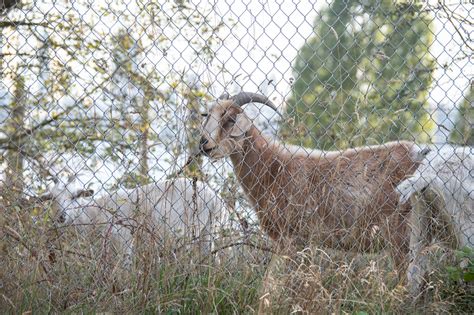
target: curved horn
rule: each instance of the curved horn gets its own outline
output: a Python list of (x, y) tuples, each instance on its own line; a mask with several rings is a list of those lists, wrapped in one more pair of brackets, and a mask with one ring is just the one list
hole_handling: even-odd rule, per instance
[(218, 99), (221, 100), (228, 100), (230, 97), (229, 93), (225, 92), (221, 95), (220, 95)]
[(269, 98), (263, 95), (255, 93), (247, 92), (241, 92), (236, 95), (232, 96), (231, 98), (234, 102), (236, 105), (241, 106), (254, 102), (263, 104), (271, 108), (276, 112), (279, 113), (277, 107), (271, 102)]

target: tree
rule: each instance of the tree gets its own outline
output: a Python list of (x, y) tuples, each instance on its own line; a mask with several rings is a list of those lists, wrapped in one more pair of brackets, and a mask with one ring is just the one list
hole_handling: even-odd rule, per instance
[(453, 129), (450, 135), (451, 141), (457, 144), (461, 145), (470, 146), (474, 146), (474, 97), (473, 86), (470, 86), (469, 90), (467, 94), (463, 99), (459, 107), (458, 117)]
[(324, 9), (314, 22), (314, 36), (308, 40), (299, 52), (294, 65), (295, 71), (295, 80), (287, 108), (287, 114), (290, 118), (283, 128), (283, 135), (294, 142), (308, 146), (329, 149), (341, 148), (404, 138), (411, 139), (415, 136), (421, 138), (431, 127), (429, 117), (424, 109), (427, 104), (428, 89), (432, 79), (433, 61), (427, 51), (432, 41), (429, 16), (421, 12), (419, 6), (412, 4), (395, 4), (391, 1), (379, 0), (360, 1), (356, 0), (335, 0), (330, 6)]
[[(223, 24), (212, 16), (211, 6), (191, 7), (187, 1), (160, 3), (156, 1), (121, 1), (99, 4), (90, 11), (90, 1), (53, 1), (28, 3), (28, 14), (22, 14), (14, 9), (9, 11), (6, 20), (0, 21), (2, 48), (0, 56), (1, 80), (5, 88), (1, 88), (0, 117), (12, 117), (8, 120), (0, 119), (0, 160), (18, 153), (15, 148), (21, 146), (21, 156), (27, 163), (6, 163), (5, 169), (21, 166), (15, 171), (22, 175), (27, 171), (36, 176), (23, 176), (28, 187), (32, 182), (39, 190), (38, 169), (31, 169), (40, 161), (52, 161), (59, 170), (65, 165), (72, 166), (72, 157), (81, 159), (81, 167), (92, 171), (102, 161), (107, 161), (107, 168), (114, 171), (114, 179), (120, 181), (126, 171), (131, 171), (129, 179), (138, 179), (129, 185), (141, 184), (156, 165), (167, 166), (161, 154), (153, 157), (152, 152), (160, 146), (161, 151), (169, 152), (158, 129), (169, 124), (178, 104), (169, 99), (175, 93), (186, 100), (188, 88), (180, 88), (181, 70), (192, 71), (213, 59), (213, 46), (219, 40), (216, 34)], [(25, 90), (21, 106), (25, 111), (22, 128), (12, 128), (14, 113), (20, 113), (15, 107), (14, 85), (15, 72), (20, 74)], [(110, 83), (116, 79), (136, 88), (134, 95), (116, 97)], [(167, 53), (180, 45), (187, 50), (181, 54)], [(207, 92), (204, 84), (196, 99), (197, 103)], [(121, 25), (122, 32), (117, 32), (117, 25)], [(167, 135), (176, 139), (176, 133)], [(101, 12), (99, 24), (97, 12)], [(160, 161), (152, 164), (150, 160)], [(8, 106), (3, 106), (8, 99)]]
[[(13, 204), (23, 192), (24, 184), (23, 173), (24, 163), (24, 159), (21, 139), (12, 138), (9, 144), (9, 148), (6, 152), (5, 158), (6, 166), (5, 187), (9, 188), (10, 192), (7, 196), (9, 204)], [(20, 132), (24, 131), (25, 125), (25, 112), (26, 108), (25, 101), (25, 84), (24, 79), (20, 75), (16, 74), (13, 81), (15, 84), (13, 88), (13, 99), (9, 105), (10, 111), (5, 123), (5, 131), (10, 132)]]
[[(70, 97), (65, 102), (65, 96), (74, 95), (72, 91), (76, 90), (80, 96), (84, 89), (77, 89), (77, 81), (81, 74), (69, 70), (83, 56), (83, 52), (73, 48), (84, 42), (82, 37), (85, 23), (80, 21), (77, 14), (69, 14), (66, 22), (55, 10), (48, 10), (47, 15), (40, 8), (36, 9), (30, 5), (48, 6), (48, 3), (29, 3), (28, 14), (23, 14), (17, 10), (12, 9), (5, 15), (0, 23), (0, 38), (2, 42), (2, 49), (0, 57), (1, 74), (2, 112), (8, 118), (0, 123), (0, 159), (5, 157), (5, 180), (9, 185), (13, 175), (9, 175), (13, 169), (17, 180), (24, 178), (27, 183), (18, 183), (18, 187), (32, 184), (32, 176), (23, 176), (25, 171), (31, 171), (37, 162), (43, 159), (44, 155), (50, 153), (60, 156), (71, 143), (63, 140), (73, 134), (77, 134), (77, 119), (82, 108), (82, 99), (75, 101)], [(57, 5), (71, 6), (68, 1), (55, 1)]]
[[(194, 84), (187, 77), (196, 77), (196, 69), (201, 61), (210, 63), (213, 58), (213, 47), (217, 42), (216, 33), (222, 25), (211, 22), (209, 14), (196, 14), (196, 8), (189, 6), (187, 1), (179, 2), (175, 6), (169, 4), (160, 6), (153, 2), (142, 3), (137, 1), (140, 23), (136, 23), (115, 33), (111, 41), (113, 61), (110, 67), (114, 73), (110, 84), (107, 89), (110, 111), (115, 117), (105, 120), (114, 127), (109, 129), (108, 137), (114, 134), (118, 135), (109, 142), (108, 154), (119, 163), (117, 167), (123, 174), (117, 181), (122, 184), (131, 187), (149, 182), (151, 173), (157, 166), (167, 169), (176, 164), (177, 157), (190, 150), (195, 144), (191, 138), (196, 138), (196, 131), (199, 126), (201, 100), (207, 97), (207, 86), (205, 82), (201, 85)], [(167, 53), (181, 46), (185, 38), (195, 38), (185, 43), (187, 52)], [(169, 16), (173, 16), (172, 28), (169, 23)], [(199, 163), (195, 163), (193, 171), (199, 167)]]
[(157, 97), (163, 100), (162, 93), (156, 93), (151, 84), (151, 75), (157, 73), (147, 73), (139, 68), (143, 52), (143, 46), (140, 40), (135, 39), (127, 30), (121, 29), (114, 37), (114, 47), (112, 51), (114, 75), (108, 93), (112, 99), (110, 111), (118, 113), (109, 118), (108, 123), (113, 126), (111, 132), (123, 135), (115, 137), (115, 141), (110, 141), (113, 146), (121, 146), (126, 150), (124, 157), (128, 158), (125, 176), (122, 180), (129, 186), (143, 185), (149, 181), (149, 168), (148, 164), (149, 154), (150, 126), (151, 128), (150, 114), (151, 104)]

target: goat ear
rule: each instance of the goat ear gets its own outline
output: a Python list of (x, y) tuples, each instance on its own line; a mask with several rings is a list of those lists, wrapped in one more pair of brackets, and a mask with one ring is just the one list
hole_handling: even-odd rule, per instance
[(93, 196), (94, 192), (94, 190), (90, 189), (86, 189), (88, 190), (81, 190), (76, 193), (73, 197), (73, 199), (83, 198), (85, 197), (89, 197)]
[(239, 137), (245, 134), (250, 128), (252, 124), (249, 118), (243, 113), (239, 114), (238, 114), (236, 118), (236, 122), (232, 128), (230, 134), (231, 137)]

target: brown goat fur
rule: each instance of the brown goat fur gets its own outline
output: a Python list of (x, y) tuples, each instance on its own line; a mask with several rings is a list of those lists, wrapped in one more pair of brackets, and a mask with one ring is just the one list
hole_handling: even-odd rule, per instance
[[(413, 173), (418, 165), (414, 144), (406, 141), (392, 142), (376, 146), (362, 147), (336, 152), (315, 151), (283, 144), (265, 137), (261, 133), (249, 120), (241, 108), (235, 105), (232, 100), (218, 102), (210, 111), (208, 120), (204, 127), (201, 150), (209, 156), (216, 158), (230, 156), (236, 174), (249, 200), (255, 208), (261, 227), (273, 240), (280, 241), (287, 246), (289, 240), (298, 247), (314, 244), (332, 248), (362, 252), (374, 251), (387, 244), (398, 268), (402, 267), (409, 243), (407, 227), (407, 215), (410, 210), (409, 204), (399, 205), (399, 197), (394, 188), (403, 180)], [(233, 129), (240, 128), (240, 133)]]

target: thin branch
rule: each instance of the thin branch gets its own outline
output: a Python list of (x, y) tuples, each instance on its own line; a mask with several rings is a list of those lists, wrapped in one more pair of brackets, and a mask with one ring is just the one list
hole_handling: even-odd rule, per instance
[(463, 23), (465, 23), (471, 26), (474, 26), (474, 22), (473, 22), (466, 18), (454, 12), (452, 12), (452, 17), (457, 21)]
[[(23, 131), (23, 132), (16, 134), (14, 134), (8, 138), (0, 139), (0, 145), (10, 142), (15, 142), (33, 134), (34, 132), (43, 127), (46, 126), (59, 119), (61, 115), (59, 114), (55, 116), (40, 123), (33, 127)], [(61, 113), (64, 114), (65, 112)]]
[(210, 255), (214, 255), (220, 251), (228, 248), (243, 245), (248, 246), (256, 249), (272, 253), (274, 254), (278, 254), (276, 251), (269, 247), (264, 246), (256, 244), (246, 241), (240, 241), (242, 242), (237, 242), (228, 244), (221, 247), (212, 251)]
[(21, 140), (27, 136), (34, 134), (37, 130), (50, 124), (62, 117), (68, 114), (89, 96), (105, 85), (117, 72), (121, 68), (118, 66), (111, 75), (106, 78), (99, 84), (95, 86), (92, 90), (87, 93), (84, 93), (84, 95), (72, 105), (65, 108), (65, 110), (46, 120), (33, 127), (18, 134), (14, 134), (8, 138), (0, 139), (0, 145), (2, 145), (12, 141), (16, 141)]
[(453, 13), (447, 9), (445, 5), (441, 4), (439, 6), (444, 12), (447, 16), (448, 21), (449, 21), (461, 39), (462, 41), (471, 51), (474, 50), (468, 43), (468, 42), (461, 33), (461, 32), (458, 28), (458, 27), (453, 21), (451, 16)]
[[(71, 47), (65, 44), (61, 44), (56, 42), (50, 38), (50, 42), (49, 43), (51, 46), (51, 48), (60, 48), (65, 50), (67, 54), (71, 57), (75, 57), (76, 56), (76, 52), (73, 50), (71, 50)], [(43, 38), (37, 34), (35, 30), (30, 27), (30, 30), (33, 35), (39, 42), (43, 42), (44, 40), (44, 38)]]
[(31, 22), (19, 21), (0, 21), (0, 28), (10, 27), (25, 26), (38, 26), (49, 27), (48, 23), (44, 22), (40, 23)]
[(34, 57), (38, 56), (36, 54), (20, 53), (1, 53), (0, 55), (0, 59), (1, 58), (8, 56), (23, 56)]

